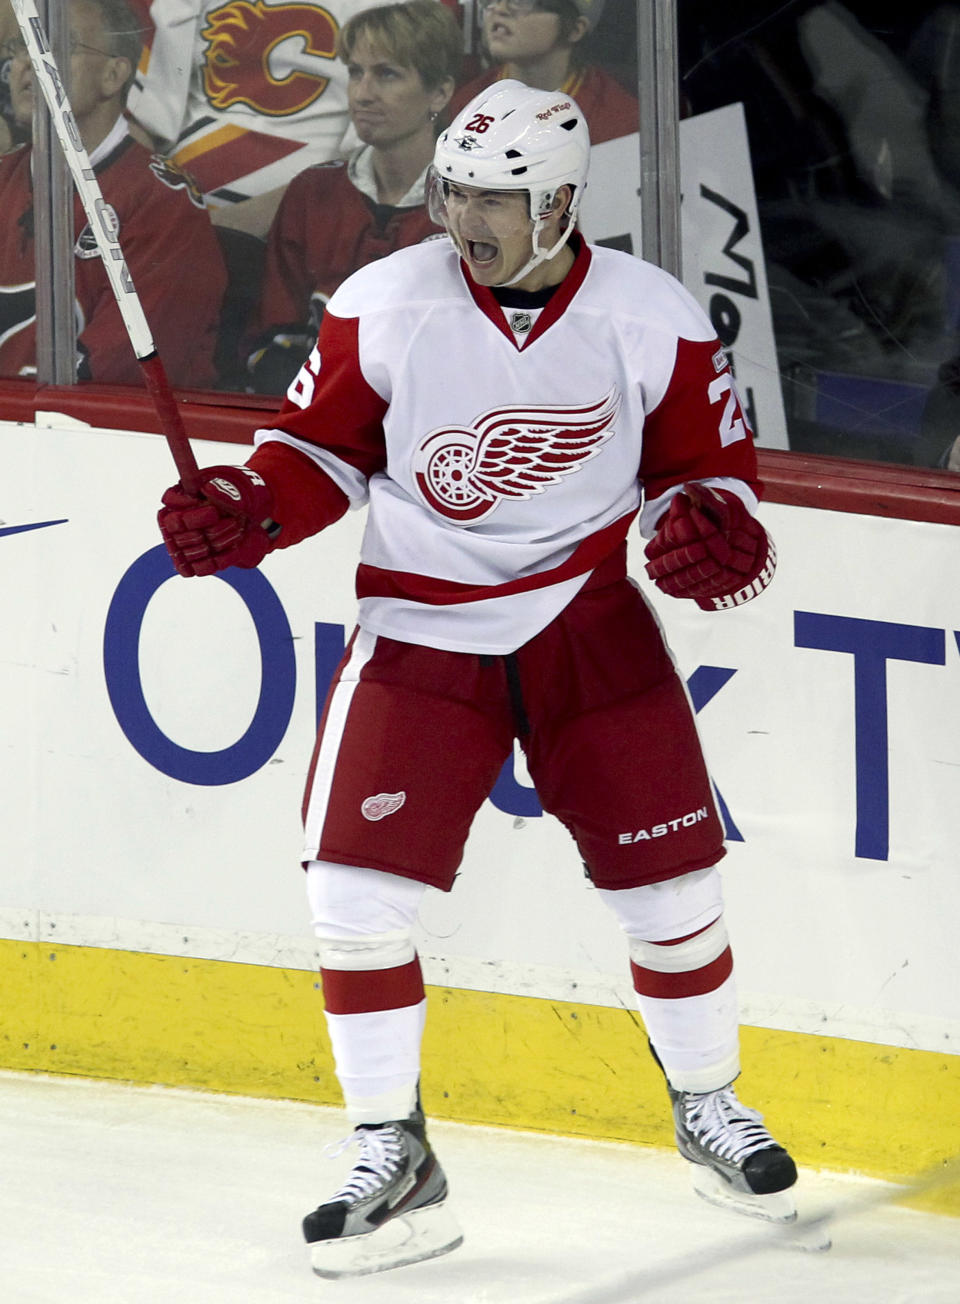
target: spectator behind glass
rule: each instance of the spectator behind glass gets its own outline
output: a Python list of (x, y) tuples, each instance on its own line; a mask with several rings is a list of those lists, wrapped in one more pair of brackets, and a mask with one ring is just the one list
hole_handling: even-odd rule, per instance
[(425, 207), (425, 174), (434, 154), (438, 121), (451, 97), (461, 58), (462, 32), (449, 10), (431, 0), (411, 0), (365, 10), (349, 21), (341, 31), (338, 53), (347, 70), (349, 112), (361, 144), (346, 161), (310, 167), (290, 183), (270, 230), (261, 307), (248, 365), (254, 392), (284, 393), (313, 346), (324, 305), (342, 280), (357, 269), (396, 250), (442, 233), (430, 220)]
[(599, 21), (605, 0), (479, 0), (484, 50), (492, 66), (457, 90), (451, 103), (451, 114), (457, 114), (479, 92), (500, 79), (513, 78), (538, 89), (556, 90), (575, 98), (586, 118), (592, 145), (638, 131), (638, 102), (608, 71), (587, 61), (584, 42)]
[(12, 60), (5, 51), (7, 46), (19, 35), (19, 28), (9, 0), (0, 0), (0, 154), (5, 153), (22, 139), (22, 134), (17, 130), (13, 115), (9, 89), (9, 77)]
[(340, 30), (351, 17), (369, 6), (369, 0), (299, 0), (295, 3), (265, 3), (261, 0), (151, 0), (149, 15), (154, 31), (131, 93), (130, 110), (138, 125), (203, 194), (215, 223), (265, 237), (286, 185), (304, 168), (343, 156), (342, 142), (349, 125), (345, 68), (336, 55)]
[[(204, 387), (213, 381), (212, 360), (225, 275), (215, 234), (204, 211), (194, 206), (183, 190), (171, 190), (151, 168), (150, 154), (130, 137), (122, 111), (140, 51), (139, 25), (123, 0), (69, 0), (71, 54), (64, 75), (80, 135), (106, 199), (118, 216), (120, 241), (160, 353), (173, 383)], [(31, 145), (26, 144), (0, 159), (0, 375), (36, 374), (34, 236)], [(76, 303), (78, 330), (78, 378), (107, 382), (140, 382), (140, 373), (79, 198), (74, 201)], [(26, 131), (31, 127), (35, 96), (33, 71), (20, 38), (7, 44), (12, 63), (10, 89), (16, 123)]]

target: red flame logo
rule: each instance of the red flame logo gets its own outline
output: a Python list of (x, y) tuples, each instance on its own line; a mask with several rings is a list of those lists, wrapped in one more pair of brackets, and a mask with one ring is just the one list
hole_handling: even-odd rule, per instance
[(202, 35), (207, 42), (203, 73), (205, 93), (211, 105), (220, 111), (240, 103), (266, 116), (283, 117), (301, 112), (323, 94), (329, 80), (324, 68), (335, 60), (338, 25), (327, 9), (308, 3), (269, 4), (264, 0), (232, 0), (209, 13)]

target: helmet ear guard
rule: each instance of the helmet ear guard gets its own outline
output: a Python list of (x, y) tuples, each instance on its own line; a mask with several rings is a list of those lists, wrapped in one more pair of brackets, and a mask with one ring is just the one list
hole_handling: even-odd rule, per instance
[(579, 195), (575, 186), (569, 182), (565, 182), (548, 191), (540, 192), (539, 202), (536, 201), (535, 196), (531, 193), (530, 200), (531, 215), (537, 209), (537, 216), (545, 219), (553, 213), (558, 193), (563, 185), (569, 185), (572, 194), (559, 217), (563, 228), (575, 224), (575, 215), (579, 205)]

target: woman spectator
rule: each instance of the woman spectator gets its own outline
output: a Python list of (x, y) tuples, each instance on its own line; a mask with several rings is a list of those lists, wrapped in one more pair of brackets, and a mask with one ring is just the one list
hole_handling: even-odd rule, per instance
[(432, 161), (439, 120), (453, 93), (463, 45), (461, 30), (449, 9), (433, 0), (412, 0), (363, 10), (343, 26), (337, 51), (348, 72), (348, 106), (353, 127), (362, 143), (345, 162), (333, 162), (308, 168), (290, 183), (270, 230), (262, 297), (253, 346), (248, 349), (248, 367), (254, 392), (280, 393), (288, 386), (311, 348), (324, 305), (341, 281), (355, 270), (400, 248), (443, 233), (429, 219), (425, 206), (426, 171)]

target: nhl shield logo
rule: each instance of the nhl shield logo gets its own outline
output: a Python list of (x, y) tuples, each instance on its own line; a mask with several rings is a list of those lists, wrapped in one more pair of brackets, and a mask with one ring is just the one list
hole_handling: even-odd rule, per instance
[(74, 256), (79, 259), (93, 259), (100, 256), (100, 252), (93, 229), (88, 224), (82, 230), (76, 240), (74, 248)]
[(394, 813), (402, 807), (406, 799), (406, 793), (403, 791), (395, 793), (381, 793), (366, 798), (361, 805), (361, 812), (364, 818), (372, 822), (378, 821)]

